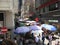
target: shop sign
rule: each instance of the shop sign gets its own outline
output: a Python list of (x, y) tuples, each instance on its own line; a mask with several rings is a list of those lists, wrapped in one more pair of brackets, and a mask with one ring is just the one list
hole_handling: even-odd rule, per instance
[(1, 33), (5, 34), (8, 30), (6, 29), (8, 28), (4, 27), (2, 28), (1, 29)]
[(50, 22), (60, 22), (57, 20), (47, 20)]

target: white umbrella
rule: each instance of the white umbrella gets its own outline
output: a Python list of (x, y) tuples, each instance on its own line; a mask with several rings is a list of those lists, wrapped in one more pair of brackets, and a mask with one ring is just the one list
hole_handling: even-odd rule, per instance
[(31, 23), (35, 22), (34, 23), (37, 21), (26, 21), (26, 22)]
[(36, 36), (42, 35), (42, 32), (44, 31), (40, 30), (37, 30), (33, 31), (32, 29), (31, 33), (36, 34)]
[(36, 30), (34, 31), (30, 32), (32, 33), (42, 33), (44, 31), (40, 30)]
[(19, 19), (19, 21), (24, 21), (21, 19)]
[(19, 27), (15, 30), (15, 34), (26, 33), (30, 31), (30, 29), (28, 27), (24, 26), (23, 27)]
[(38, 35), (37, 36), (43, 32), (41, 29), (41, 27), (36, 25), (31, 26), (29, 27), (30, 29), (31, 31), (32, 29), (31, 33)]
[(36, 21), (26, 21), (26, 23), (36, 24)]

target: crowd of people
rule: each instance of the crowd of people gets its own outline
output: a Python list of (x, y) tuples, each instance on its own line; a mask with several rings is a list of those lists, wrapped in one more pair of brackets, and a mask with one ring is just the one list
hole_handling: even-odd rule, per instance
[(4, 39), (4, 37), (0, 37), (0, 45), (17, 45), (15, 42), (8, 38)]
[[(8, 38), (4, 39), (3, 37), (0, 38), (0, 45), (28, 45), (28, 44), (31, 44), (31, 43), (36, 45), (45, 45), (45, 39), (47, 39), (48, 40), (48, 43), (46, 45), (52, 45), (52, 40), (57, 39), (54, 37), (54, 33), (46, 29), (44, 27), (40, 27), (42, 24), (45, 24), (42, 22), (42, 23), (41, 22), (37, 22), (37, 23), (29, 23), (28, 25), (26, 22), (25, 25), (23, 26), (30, 27), (30, 26), (37, 26), (40, 27), (40, 30), (41, 32), (39, 33), (39, 31), (37, 30), (38, 32), (37, 33), (34, 33), (34, 31), (31, 30), (28, 32), (24, 34), (24, 33), (21, 33), (21, 34), (20, 33), (18, 37), (15, 36), (14, 38), (14, 40), (8, 39)], [(14, 28), (17, 29), (18, 27)], [(33, 32), (33, 33), (32, 32)], [(58, 45), (59, 45), (59, 44)]]
[[(41, 44), (39, 45), (45, 45), (44, 41), (45, 43), (45, 39), (46, 39), (50, 42), (46, 45), (52, 45), (52, 40), (57, 38), (54, 37), (54, 33), (52, 33), (52, 32), (48, 30), (43, 27), (42, 28), (40, 27), (43, 32), (39, 33), (39, 35), (35, 34), (37, 33), (32, 33), (31, 34), (32, 30), (26, 33), (25, 36), (21, 36), (20, 34), (21, 38), (20, 41), (22, 38), (23, 42), (23, 45), (26, 45), (31, 42), (32, 44), (32, 42), (36, 44), (37, 45)], [(28, 27), (34, 25), (40, 26), (45, 23), (38, 22), (36, 23), (32, 23), (24, 25)]]

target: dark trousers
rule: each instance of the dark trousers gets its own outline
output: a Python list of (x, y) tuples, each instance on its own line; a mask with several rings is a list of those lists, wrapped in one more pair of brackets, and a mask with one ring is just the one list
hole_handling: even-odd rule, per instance
[(45, 38), (44, 37), (42, 44), (43, 45), (44, 45)]
[(37, 45), (39, 45), (38, 41), (36, 44)]

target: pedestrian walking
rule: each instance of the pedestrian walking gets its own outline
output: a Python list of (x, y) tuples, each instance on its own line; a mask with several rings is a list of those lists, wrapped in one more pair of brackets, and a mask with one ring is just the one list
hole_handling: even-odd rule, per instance
[(0, 39), (0, 45), (2, 41), (3, 41), (4, 37), (1, 36)]
[(60, 45), (59, 43), (60, 43), (59, 39), (56, 39), (56, 41), (55, 45)]
[(54, 45), (59, 45), (59, 40), (58, 42)]
[(38, 37), (39, 39), (38, 44), (42, 45), (42, 37), (40, 33)]
[(19, 17), (17, 15), (14, 20), (15, 24), (15, 29), (20, 26), (19, 23)]
[(49, 34), (48, 39), (49, 37), (49, 41), (48, 45), (52, 45), (52, 34)]
[(18, 38), (14, 37), (14, 41), (17, 45), (17, 39)]
[(39, 43), (39, 37), (37, 35), (35, 38), (36, 45), (40, 44)]
[(42, 45), (44, 45), (45, 38), (44, 31), (42, 34)]

